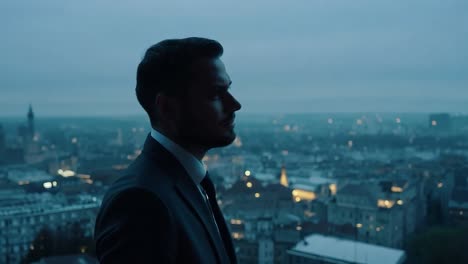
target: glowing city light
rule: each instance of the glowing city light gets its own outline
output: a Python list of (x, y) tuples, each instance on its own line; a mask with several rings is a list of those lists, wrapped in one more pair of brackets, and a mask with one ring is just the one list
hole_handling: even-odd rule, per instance
[(388, 200), (378, 199), (377, 204), (378, 207), (383, 208), (392, 208), (394, 206), (395, 202), (396, 201)]
[(71, 170), (64, 170), (60, 169), (56, 172), (60, 175), (64, 177), (70, 177), (75, 176), (75, 172)]
[(247, 182), (246, 185), (248, 188), (252, 188), (253, 184), (251, 182)]
[(317, 197), (315, 193), (314, 192), (300, 189), (295, 189), (291, 192), (296, 201), (298, 197), (300, 199), (299, 201), (303, 200), (307, 201), (311, 201), (316, 199)]
[(242, 220), (238, 219), (232, 219), (231, 218), (230, 223), (234, 225), (238, 225), (242, 224)]
[(336, 195), (337, 191), (337, 185), (333, 183), (329, 185), (329, 189), (332, 195)]
[(361, 223), (357, 223), (356, 226), (358, 228), (362, 228), (363, 225)]
[(258, 193), (255, 193), (255, 197), (258, 198), (261, 196), (260, 193), (256, 192)]
[(235, 233), (232, 233), (232, 237), (235, 239), (239, 239), (243, 238), (243, 234), (237, 232), (233, 232)]
[(437, 126), (437, 121), (436, 120), (432, 120), (431, 125), (433, 126)]
[(399, 205), (403, 205), (404, 204), (403, 200), (397, 200), (397, 204)]
[(52, 188), (52, 182), (44, 182), (43, 185), (44, 188), (48, 189)]
[(391, 189), (392, 192), (396, 192), (400, 193), (403, 192), (403, 188), (396, 186), (392, 186)]
[(249, 176), (251, 175), (251, 171), (247, 170), (246, 170), (244, 174), (244, 175), (248, 177)]

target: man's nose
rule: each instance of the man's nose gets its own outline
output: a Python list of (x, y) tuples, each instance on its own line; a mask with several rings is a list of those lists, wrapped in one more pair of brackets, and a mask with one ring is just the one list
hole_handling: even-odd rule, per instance
[(228, 103), (228, 109), (232, 111), (233, 112), (240, 110), (242, 106), (240, 103), (233, 95), (229, 94)]

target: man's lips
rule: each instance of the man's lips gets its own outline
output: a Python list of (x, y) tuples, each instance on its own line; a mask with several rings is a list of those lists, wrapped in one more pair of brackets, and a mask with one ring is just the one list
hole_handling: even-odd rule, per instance
[(233, 124), (235, 120), (235, 116), (233, 116), (225, 120), (220, 124), (224, 125), (231, 125)]

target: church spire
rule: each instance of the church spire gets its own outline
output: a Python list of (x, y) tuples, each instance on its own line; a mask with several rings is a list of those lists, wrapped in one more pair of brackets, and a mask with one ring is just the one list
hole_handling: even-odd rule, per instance
[(280, 184), (286, 187), (290, 186), (289, 185), (286, 171), (284, 164), (283, 163), (281, 170), (280, 180)]
[(27, 115), (28, 121), (28, 131), (31, 137), (34, 137), (35, 132), (34, 123), (34, 114), (31, 103), (30, 105), (29, 103), (29, 110)]

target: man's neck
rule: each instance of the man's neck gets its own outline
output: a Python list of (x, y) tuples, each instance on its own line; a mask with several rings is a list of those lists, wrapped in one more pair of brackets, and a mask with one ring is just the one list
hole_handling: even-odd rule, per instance
[(202, 161), (202, 160), (205, 155), (207, 151), (207, 149), (205, 149), (199, 146), (194, 145), (196, 144), (191, 144), (187, 142), (185, 142), (179, 138), (169, 133), (165, 130), (161, 128), (152, 128), (154, 129), (168, 138), (191, 154), (200, 161)]

